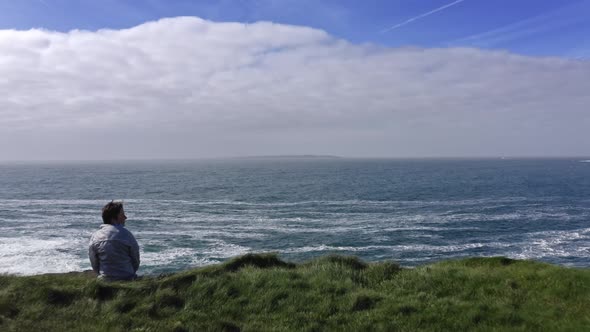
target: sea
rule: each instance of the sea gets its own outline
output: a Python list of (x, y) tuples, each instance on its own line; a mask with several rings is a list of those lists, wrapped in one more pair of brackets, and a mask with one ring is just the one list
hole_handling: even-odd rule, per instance
[(153, 275), (218, 263), (246, 253), (277, 253), (281, 259), (297, 263), (327, 254), (355, 255), (366, 261), (394, 261), (405, 267), (414, 267), (443, 260), (480, 256), (503, 256), (518, 259), (528, 259), (574, 267), (590, 267), (590, 162), (581, 158), (563, 159), (368, 159), (283, 157), (164, 161), (46, 162), (0, 162), (0, 273), (22, 275), (89, 270), (88, 239), (101, 225), (101, 206), (112, 200), (122, 200), (128, 217), (126, 226), (135, 236), (141, 247), (141, 275)]

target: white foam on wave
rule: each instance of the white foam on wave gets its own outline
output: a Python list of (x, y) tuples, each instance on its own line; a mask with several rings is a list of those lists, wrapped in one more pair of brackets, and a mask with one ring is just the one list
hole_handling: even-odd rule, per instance
[(279, 250), (279, 252), (288, 254), (295, 253), (321, 252), (324, 251), (362, 251), (377, 247), (378, 246), (353, 247), (355, 246), (331, 246), (323, 244), (315, 246), (308, 246), (296, 248), (291, 248)]
[(297, 227), (281, 226), (277, 226), (269, 227), (262, 230), (268, 231), (272, 231), (280, 233), (289, 234), (295, 234), (318, 233), (328, 233), (332, 234), (339, 233), (344, 233), (356, 231), (361, 231), (355, 227), (330, 227), (328, 224), (324, 227)]
[(169, 238), (173, 239), (179, 236), (190, 236), (192, 239), (204, 241), (214, 241), (214, 239), (221, 237), (226, 238), (249, 239), (260, 239), (265, 237), (266, 235), (262, 233), (238, 231), (239, 232), (217, 230), (213, 229), (196, 229), (184, 228), (177, 231), (142, 230), (134, 232), (136, 238), (140, 239)]
[(164, 263), (168, 263), (171, 261), (181, 257), (193, 256), (197, 252), (193, 249), (189, 248), (169, 248), (171, 249), (166, 249), (155, 252), (145, 252), (142, 250), (140, 254), (142, 262), (143, 262), (149, 265), (159, 265)]
[(246, 247), (226, 242), (215, 238), (210, 244), (209, 242), (205, 248), (168, 248), (155, 252), (142, 252), (141, 257), (143, 269), (148, 271), (156, 267), (174, 266), (180, 264), (194, 266), (203, 266), (217, 263), (222, 259), (230, 258), (251, 252), (251, 248)]
[(190, 265), (199, 266), (212, 264), (219, 261), (209, 259), (206, 257), (202, 257), (201, 253), (197, 250), (192, 248), (171, 248), (155, 252), (142, 252), (141, 257), (142, 263), (140, 267), (140, 272), (142, 267), (149, 270), (151, 268), (164, 266), (174, 264), (175, 261), (181, 260)]
[(554, 212), (532, 211), (523, 211), (521, 212), (516, 212), (500, 214), (492, 214), (490, 215), (477, 213), (469, 214), (463, 214), (448, 216), (442, 219), (445, 221), (457, 221), (461, 222), (466, 221), (492, 221), (515, 220), (528, 220), (532, 221), (550, 219), (557, 219), (563, 221), (567, 221), (574, 218), (578, 218), (581, 216), (572, 216), (564, 212)]
[(388, 221), (403, 225), (438, 224), (443, 224), (465, 222), (488, 222), (512, 220), (521, 221), (555, 220), (560, 221), (583, 220), (589, 217), (590, 213), (586, 211), (582, 213), (571, 214), (567, 211), (568, 207), (559, 208), (555, 206), (550, 209), (537, 209), (531, 208), (524, 210), (520, 209), (517, 211), (505, 213), (491, 213), (489, 214), (476, 212), (470, 213), (455, 213), (451, 212), (418, 214), (400, 216), (388, 218)]
[(85, 251), (87, 247), (87, 240), (62, 238), (48, 239), (42, 239), (30, 237), (19, 237), (17, 238), (0, 238), (0, 273), (16, 274), (21, 275), (31, 275), (43, 273), (57, 273), (73, 271), (77, 271), (89, 268), (90, 264), (87, 260), (80, 259), (77, 251), (81, 249)]
[[(418, 239), (422, 238), (433, 239), (439, 239), (444, 238), (440, 235), (432, 234), (420, 233), (416, 233), (418, 234), (408, 234), (404, 236), (407, 238), (411, 238)], [(386, 241), (390, 239), (386, 238), (382, 241)]]
[[(564, 231), (543, 231), (511, 236), (494, 234), (490, 237), (469, 239), (475, 243), (434, 245), (424, 243), (435, 237), (437, 243), (453, 243), (436, 235), (446, 231), (479, 230), (481, 227), (471, 227), (469, 222), (510, 220), (521, 221), (551, 220), (558, 221), (581, 220), (590, 216), (590, 210), (584, 206), (576, 207), (572, 215), (569, 206), (544, 207), (540, 205), (528, 205), (525, 209), (521, 203), (512, 208), (496, 210), (499, 199), (458, 201), (466, 205), (483, 202), (492, 204), (490, 213), (477, 213), (475, 207), (469, 206), (463, 209), (445, 208), (446, 212), (413, 211), (421, 214), (408, 213), (406, 208), (391, 214), (384, 212), (350, 213), (328, 212), (308, 217), (282, 217), (267, 208), (273, 204), (260, 206), (267, 210), (243, 211), (236, 209), (217, 214), (206, 212), (183, 211), (163, 204), (159, 215), (147, 213), (155, 200), (127, 200), (138, 205), (135, 216), (146, 222), (135, 229), (132, 218), (129, 227), (142, 245), (153, 244), (165, 247), (158, 253), (143, 253), (141, 264), (149, 268), (174, 266), (175, 262), (199, 266), (217, 262), (222, 259), (245, 254), (254, 250), (248, 246), (231, 243), (235, 239), (261, 239), (286, 236), (273, 233), (294, 234), (303, 237), (309, 233), (318, 238), (318, 245), (306, 246), (300, 243), (298, 247), (285, 249), (280, 242), (268, 250), (289, 254), (335, 251), (376, 253), (380, 256), (407, 254), (418, 259), (432, 253), (431, 258), (456, 257), (467, 253), (476, 255), (490, 253), (516, 258), (537, 259), (547, 257), (568, 258), (556, 261), (566, 261), (571, 257), (587, 260), (590, 256), (590, 228)], [(22, 236), (17, 238), (0, 238), (0, 273), (33, 274), (52, 272), (64, 272), (90, 268), (85, 253), (90, 235), (100, 224), (99, 213), (82, 205), (88, 204), (103, 205), (103, 200), (16, 200), (0, 200), (0, 205), (5, 204), (10, 212), (23, 210), (16, 220), (5, 218), (10, 225), (3, 227), (0, 220), (0, 232)], [(342, 246), (330, 246), (327, 237), (339, 233), (351, 233), (352, 241)], [(381, 245), (395, 243), (395, 236), (383, 232), (409, 231), (403, 238), (413, 243), (405, 245)], [(357, 236), (366, 238), (366, 234), (371, 234), (371, 246), (352, 246)], [(322, 208), (318, 202), (340, 206), (348, 201), (313, 201), (311, 208), (320, 212)], [(199, 248), (172, 248), (172, 243), (197, 243)], [(388, 202), (353, 201), (357, 204), (371, 204), (389, 206), (400, 203)], [(72, 216), (55, 214), (63, 208), (51, 204), (75, 205), (66, 211)], [(52, 214), (44, 216), (45, 205)], [(510, 202), (521, 202), (522, 198), (513, 198)], [(88, 222), (88, 232), (82, 223)], [(494, 213), (494, 211), (509, 211), (505, 213)], [(285, 203), (292, 206), (300, 203)], [(169, 226), (161, 227), (165, 223)]]
[[(88, 239), (82, 239), (74, 240), (70, 238), (43, 239), (31, 237), (20, 237), (18, 238), (0, 238), (0, 273), (20, 275), (31, 275), (47, 273), (59, 273), (85, 270), (90, 269), (90, 264), (86, 255)], [(199, 266), (217, 263), (221, 259), (242, 255), (251, 251), (250, 248), (226, 242), (215, 238), (204, 248), (166, 248), (157, 252), (145, 252), (142, 245), (140, 272), (153, 269), (155, 267), (174, 266), (179, 264), (184, 265)]]
[(49, 207), (54, 206), (65, 206), (88, 205), (96, 205), (100, 207), (104, 206), (106, 200), (94, 200), (72, 199), (61, 200), (51, 199), (0, 199), (0, 207), (16, 207), (47, 206)]
[[(273, 251), (285, 254), (301, 254), (319, 252), (371, 252), (380, 251), (379, 257), (397, 257), (402, 253), (410, 257), (401, 259), (401, 261), (428, 261), (436, 257), (458, 257), (468, 255), (482, 255), (491, 250), (493, 254), (522, 259), (540, 259), (548, 257), (568, 257), (585, 258), (590, 257), (590, 228), (572, 230), (532, 232), (524, 235), (524, 239), (520, 241), (505, 239), (501, 241), (497, 238), (482, 239), (475, 243), (465, 243), (440, 245), (417, 243), (398, 245), (335, 246), (326, 244), (289, 248), (267, 248), (266, 251)], [(90, 268), (85, 254), (80, 255), (79, 250), (86, 250), (87, 238), (82, 238), (79, 232), (74, 232), (63, 238), (41, 239), (27, 236), (11, 238), (0, 238), (0, 273), (5, 273), (27, 275), (45, 273), (76, 271)], [(201, 248), (179, 248), (169, 247), (157, 252), (142, 252), (142, 265), (145, 271), (155, 268), (191, 265), (198, 266), (216, 263), (223, 259), (237, 256), (252, 252), (252, 248), (210, 237)], [(484, 251), (470, 252), (468, 250), (486, 248)], [(166, 232), (173, 236), (179, 234), (175, 232)], [(150, 241), (148, 235), (142, 244)], [(522, 233), (513, 239), (522, 238)]]
[(473, 230), (477, 230), (480, 228), (474, 227), (455, 227), (451, 226), (447, 227), (422, 226), (421, 226), (403, 226), (399, 227), (390, 227), (374, 230), (380, 232), (386, 232), (409, 231), (431, 231), (435, 232), (446, 231), (452, 231)]
[(550, 257), (565, 257), (590, 258), (590, 228), (561, 231), (551, 231), (535, 232), (527, 234), (526, 239), (517, 246), (520, 250), (515, 250), (510, 253), (513, 257), (524, 259), (536, 259)]
[(338, 251), (359, 252), (375, 250), (384, 250), (392, 252), (419, 252), (423, 253), (446, 252), (458, 252), (475, 248), (490, 247), (502, 248), (509, 245), (496, 242), (494, 243), (472, 243), (453, 245), (432, 245), (422, 244), (400, 245), (385, 245), (353, 246), (332, 246), (323, 244), (315, 246), (309, 246), (279, 250), (279, 252), (288, 254), (295, 253), (322, 252), (327, 251)]
[(202, 253), (206, 256), (220, 258), (228, 258), (245, 254), (251, 252), (251, 248), (242, 246), (236, 244), (228, 243), (219, 239), (218, 241), (214, 242), (211, 246), (203, 250)]

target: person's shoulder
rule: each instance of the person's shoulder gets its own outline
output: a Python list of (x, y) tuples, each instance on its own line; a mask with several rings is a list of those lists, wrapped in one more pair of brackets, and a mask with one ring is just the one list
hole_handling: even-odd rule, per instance
[(117, 234), (119, 238), (130, 239), (134, 239), (134, 237), (132, 233), (128, 229), (121, 225), (117, 225), (119, 226), (114, 226), (117, 228), (118, 232), (118, 234)]
[(101, 238), (103, 237), (112, 231), (110, 226), (112, 226), (113, 225), (105, 224), (101, 224), (98, 229), (94, 231), (91, 237), (91, 239), (97, 238)]
[(102, 224), (99, 229), (92, 235), (91, 240), (92, 243), (96, 242), (113, 241), (121, 242), (127, 244), (132, 244), (136, 242), (135, 238), (131, 232), (121, 225)]

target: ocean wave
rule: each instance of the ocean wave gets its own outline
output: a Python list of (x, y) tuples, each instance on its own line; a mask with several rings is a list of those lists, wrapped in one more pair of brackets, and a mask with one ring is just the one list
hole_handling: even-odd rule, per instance
[(84, 261), (80, 257), (80, 250), (87, 251), (87, 240), (63, 238), (45, 239), (41, 239), (33, 237), (24, 236), (22, 237), (0, 238), (0, 273), (5, 273), (23, 275), (30, 275), (44, 273), (55, 273), (81, 270), (89, 267), (89, 263), (84, 264)]
[(523, 240), (511, 244), (511, 250), (503, 254), (509, 257), (523, 259), (563, 258), (580, 260), (590, 258), (590, 247), (588, 244), (590, 240), (590, 228), (556, 231), (541, 231), (526, 233), (517, 237)]
[(167, 266), (180, 263), (177, 261), (182, 261), (184, 264), (194, 266), (200, 266), (212, 264), (219, 262), (220, 261), (204, 257), (200, 251), (192, 248), (172, 248), (154, 252), (141, 252), (142, 266), (143, 270), (156, 267)]
[[(154, 206), (158, 208), (177, 204), (182, 205), (205, 206), (241, 206), (264, 207), (290, 207), (313, 206), (329, 207), (332, 206), (347, 206), (345, 207), (365, 206), (369, 207), (399, 205), (417, 206), (426, 205), (454, 206), (475, 205), (479, 206), (488, 204), (507, 203), (530, 201), (530, 198), (514, 196), (516, 197), (503, 197), (472, 199), (452, 200), (315, 200), (288, 202), (252, 202), (236, 200), (211, 200), (205, 201), (174, 199), (120, 198), (118, 199), (128, 204), (149, 205)], [(102, 207), (108, 200), (100, 199), (0, 199), (0, 207), (5, 206), (64, 206), (87, 205)], [(534, 201), (550, 201), (556, 199), (556, 197), (544, 197), (540, 198), (535, 198)], [(152, 211), (157, 211), (160, 209), (155, 209)]]
[(109, 201), (103, 200), (94, 200), (72, 199), (0, 199), (0, 206), (4, 207), (17, 206), (57, 206), (64, 206), (87, 205), (97, 205), (101, 207)]
[(25, 236), (13, 237), (0, 237), (0, 257), (7, 257), (21, 254), (25, 255), (34, 254), (44, 254), (46, 255), (57, 252), (62, 252), (65, 250), (74, 249), (80, 247), (82, 241), (86, 246), (89, 238), (85, 241), (78, 239), (74, 239), (65, 237), (46, 239), (48, 238), (41, 238)]
[(137, 238), (151, 239), (165, 237), (171, 239), (178, 236), (190, 236), (190, 238), (208, 241), (212, 238), (225, 238), (248, 239), (259, 239), (264, 238), (267, 234), (252, 232), (240, 232), (224, 231), (212, 229), (205, 230), (183, 229), (176, 231), (165, 231), (153, 230), (151, 231), (141, 230), (134, 232)]
[[(287, 255), (313, 255), (331, 252), (352, 253), (363, 256), (369, 255), (375, 259), (395, 259), (402, 263), (413, 264), (417, 262), (456, 257), (500, 255), (520, 259), (567, 258), (587, 259), (590, 255), (590, 248), (587, 244), (590, 239), (590, 227), (576, 230), (533, 232), (500, 241), (493, 237), (480, 239), (476, 242), (452, 244), (431, 244), (418, 241), (414, 243), (383, 245), (383, 241), (377, 245), (338, 245), (322, 244), (287, 248), (271, 247), (261, 250), (220, 239), (211, 238), (196, 247), (175, 247), (174, 243), (146, 239), (142, 241), (142, 273), (148, 273), (153, 269), (172, 268), (176, 266), (200, 266), (216, 263), (222, 260), (252, 252), (276, 252)], [(89, 265), (86, 255), (87, 238), (65, 238), (43, 239), (28, 237), (0, 238), (0, 273), (21, 274), (25, 275), (55, 272), (64, 272), (88, 269)], [(143, 249), (147, 244), (165, 246), (156, 252), (145, 252)], [(170, 231), (168, 235), (177, 235)]]
[(295, 253), (323, 252), (328, 251), (335, 251), (358, 252), (378, 250), (384, 250), (392, 253), (405, 252), (419, 252), (424, 253), (447, 252), (458, 252), (476, 248), (488, 247), (501, 248), (509, 246), (508, 244), (499, 243), (469, 243), (453, 245), (436, 245), (420, 244), (398, 245), (382, 245), (356, 246), (334, 246), (323, 244), (315, 246), (309, 246), (279, 250), (279, 252), (288, 254)]
[(208, 248), (203, 250), (202, 253), (203, 254), (210, 257), (221, 258), (228, 258), (236, 256), (245, 254), (251, 252), (252, 250), (251, 248), (225, 242), (226, 241), (216, 241), (213, 245)]
[[(271, 218), (263, 221), (251, 220), (247, 222), (210, 222), (201, 219), (198, 224), (168, 222), (164, 223), (136, 224), (131, 223), (127, 226), (136, 236), (142, 248), (152, 246), (159, 252), (142, 252), (142, 273), (160, 269), (172, 269), (176, 266), (199, 266), (215, 263), (225, 259), (247, 253), (272, 251), (289, 256), (312, 257), (329, 252), (352, 253), (372, 259), (382, 257), (395, 259), (402, 263), (412, 264), (422, 259), (428, 261), (467, 256), (501, 255), (514, 258), (537, 259), (546, 259), (553, 262), (588, 262), (590, 258), (590, 227), (574, 227), (577, 223), (544, 223), (544, 227), (572, 227), (572, 229), (551, 229), (510, 232), (481, 231), (483, 226), (473, 227), (466, 218), (458, 222), (435, 223), (399, 218), (372, 221), (364, 220), (325, 221), (291, 220), (287, 225)], [(75, 224), (61, 223), (40, 223), (28, 224), (22, 221), (4, 226), (0, 222), (0, 230), (4, 233), (0, 239), (0, 273), (33, 274), (52, 272), (65, 272), (89, 268), (87, 253), (88, 240), (100, 223), (79, 218)], [(531, 210), (520, 213), (518, 220), (532, 220), (536, 217), (559, 220), (567, 220), (563, 209), (551, 213), (549, 209), (540, 211)], [(467, 237), (448, 239), (449, 232), (471, 234)], [(284, 247), (285, 238), (293, 239), (289, 248)], [(342, 245), (331, 245), (335, 240), (344, 241)]]

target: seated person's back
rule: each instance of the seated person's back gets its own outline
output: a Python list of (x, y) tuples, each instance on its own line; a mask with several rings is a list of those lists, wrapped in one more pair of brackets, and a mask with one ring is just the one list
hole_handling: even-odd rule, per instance
[(140, 260), (139, 253), (139, 247), (133, 235), (124, 227), (126, 218), (123, 208), (122, 203), (116, 202), (109, 202), (103, 209), (103, 220), (104, 224), (92, 235), (89, 247), (89, 256), (93, 270), (102, 278), (109, 280), (132, 280), (137, 277), (136, 273), (139, 267)]

